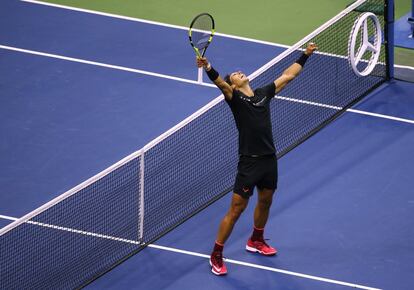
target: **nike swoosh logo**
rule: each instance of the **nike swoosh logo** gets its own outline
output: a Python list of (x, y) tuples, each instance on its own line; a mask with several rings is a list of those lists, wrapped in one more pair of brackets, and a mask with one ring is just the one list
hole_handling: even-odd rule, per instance
[(217, 272), (221, 272), (222, 267), (220, 267), (220, 268), (214, 265), (213, 264), (210, 258), (210, 264), (215, 271)]

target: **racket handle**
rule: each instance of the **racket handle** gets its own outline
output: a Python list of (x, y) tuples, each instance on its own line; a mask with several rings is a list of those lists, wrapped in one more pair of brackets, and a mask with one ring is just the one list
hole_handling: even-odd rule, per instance
[(201, 67), (199, 68), (198, 69), (198, 83), (203, 83), (203, 68)]

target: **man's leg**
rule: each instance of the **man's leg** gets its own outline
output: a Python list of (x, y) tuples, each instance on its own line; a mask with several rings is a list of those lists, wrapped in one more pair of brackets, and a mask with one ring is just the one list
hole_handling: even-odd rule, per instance
[(230, 235), (233, 229), (234, 225), (240, 216), (247, 206), (249, 200), (243, 197), (236, 193), (233, 193), (231, 204), (230, 208), (221, 222), (217, 236), (216, 241), (221, 244), (224, 244)]
[(241, 214), (245, 209), (248, 203), (248, 198), (244, 198), (238, 194), (234, 193), (233, 194), (230, 208), (222, 220), (220, 224), (218, 233), (214, 248), (210, 258), (210, 263), (212, 267), (212, 272), (217, 275), (223, 275), (227, 273), (226, 267), (223, 261), (222, 255), (224, 244), (230, 235), (233, 229), (234, 225), (237, 221)]
[(258, 201), (254, 213), (254, 227), (252, 235), (248, 241), (246, 246), (246, 250), (253, 252), (258, 252), (264, 255), (269, 256), (276, 254), (277, 250), (266, 243), (263, 236), (264, 232), (264, 228), (267, 222), (270, 208), (272, 204), (274, 189), (269, 189), (263, 188), (258, 190)]
[(254, 224), (255, 228), (259, 228), (260, 229), (264, 228), (267, 222), (269, 214), (270, 206), (271, 208), (273, 198), (274, 190), (270, 189), (262, 188), (264, 189), (258, 189), (258, 200), (255, 208), (254, 215)]

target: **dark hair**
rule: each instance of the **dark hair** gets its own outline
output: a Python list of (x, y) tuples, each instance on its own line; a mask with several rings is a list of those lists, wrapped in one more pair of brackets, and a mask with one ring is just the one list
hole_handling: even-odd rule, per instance
[(231, 77), (230, 79), (231, 74), (227, 74), (224, 78), (225, 82), (231, 86), (232, 86)]

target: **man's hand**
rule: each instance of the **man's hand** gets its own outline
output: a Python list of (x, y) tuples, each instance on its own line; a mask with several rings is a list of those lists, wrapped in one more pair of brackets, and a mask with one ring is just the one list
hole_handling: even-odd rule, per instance
[(316, 44), (311, 42), (312, 43), (309, 43), (307, 47), (305, 52), (304, 53), (309, 56), (313, 54), (315, 50), (319, 49), (318, 48)]
[(203, 57), (201, 58), (197, 57), (197, 67), (202, 68), (200, 67), (204, 67), (206, 70), (210, 70), (208, 69), (212, 66), (210, 66), (208, 61), (207, 58)]
[(221, 90), (226, 99), (226, 100), (230, 101), (232, 98), (233, 91), (232, 87), (223, 80), (220, 76), (218, 72), (214, 70), (211, 65), (205, 57), (197, 57), (196, 61), (198, 69), (199, 68), (204, 67), (210, 80)]

